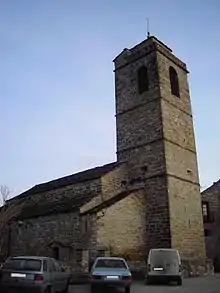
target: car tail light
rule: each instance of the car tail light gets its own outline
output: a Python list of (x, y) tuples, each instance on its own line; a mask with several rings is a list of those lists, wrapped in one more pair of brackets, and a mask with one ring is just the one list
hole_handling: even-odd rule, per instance
[(132, 276), (123, 276), (122, 279), (124, 280), (131, 281), (132, 280)]
[(35, 276), (34, 280), (37, 281), (43, 281), (43, 275), (38, 274), (36, 275)]

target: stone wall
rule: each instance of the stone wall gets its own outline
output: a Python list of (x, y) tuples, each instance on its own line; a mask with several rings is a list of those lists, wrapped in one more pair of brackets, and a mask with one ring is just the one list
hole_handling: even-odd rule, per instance
[(149, 178), (145, 181), (146, 197), (147, 202), (146, 219), (147, 217), (146, 225), (147, 233), (146, 231), (147, 237), (147, 245), (148, 251), (153, 248), (168, 248), (172, 245), (171, 241), (170, 220), (170, 215), (168, 198), (166, 177), (162, 175), (157, 177)]
[(201, 260), (197, 261), (189, 260), (184, 260), (183, 258), (182, 263), (182, 267), (183, 277), (187, 278), (194, 277), (210, 275), (213, 275), (214, 273), (213, 262), (210, 260), (206, 259), (205, 261), (201, 262)]
[[(142, 58), (138, 59), (131, 64), (129, 64), (124, 67), (116, 69), (115, 74), (116, 111), (117, 148), (117, 157), (119, 161), (129, 160), (129, 165), (133, 157), (132, 152), (138, 146), (147, 145), (162, 138), (162, 124), (160, 112), (160, 101), (158, 100), (159, 94), (159, 82), (156, 65), (156, 52), (152, 52)], [(139, 96), (137, 85), (137, 70), (143, 64), (147, 65), (149, 69), (149, 73), (148, 77), (149, 81), (149, 91), (143, 93)], [(147, 160), (149, 165), (153, 164), (156, 159), (153, 153), (150, 158), (151, 151), (149, 148)]]
[(198, 259), (205, 260), (204, 234), (202, 221), (201, 204), (199, 190), (198, 186), (194, 184), (190, 184), (186, 182), (173, 177), (168, 177), (168, 186), (173, 186), (169, 190), (169, 199), (171, 226), (172, 246), (180, 251), (182, 257), (189, 259)]
[(98, 212), (97, 230), (98, 236), (97, 234), (98, 247), (103, 249), (108, 250), (115, 255), (122, 255), (127, 258), (136, 258), (140, 259), (146, 254), (146, 199), (145, 194), (141, 191), (133, 193), (122, 199), (106, 209), (103, 216), (103, 214)]
[[(220, 251), (218, 243), (218, 239), (220, 223), (219, 217), (220, 211), (219, 212), (220, 206), (220, 180), (219, 180), (212, 185), (201, 193), (201, 197), (203, 202), (208, 202), (209, 206), (209, 209), (210, 219), (204, 221), (204, 229), (210, 233), (205, 237), (206, 249), (207, 258), (208, 257), (212, 259), (212, 260), (216, 262), (215, 258), (220, 254)], [(218, 262), (219, 272), (220, 270), (220, 255), (218, 258)]]
[(91, 250), (93, 245), (96, 245), (96, 241), (94, 241), (94, 231), (93, 216), (79, 217), (79, 215), (76, 211), (75, 213), (67, 213), (44, 216), (45, 217), (32, 218), (14, 222), (12, 226), (11, 239), (12, 239), (11, 246), (11, 255), (15, 256), (18, 255), (35, 255), (55, 257), (54, 254), (54, 248), (59, 248), (59, 261), (63, 262), (75, 270), (81, 270), (83, 255), (87, 251)]
[(207, 201), (209, 202), (210, 210), (210, 211), (215, 213), (216, 212), (218, 211), (220, 200), (219, 201), (220, 193), (220, 180), (218, 181), (213, 183), (213, 185), (206, 189), (202, 191), (201, 195), (202, 199), (202, 200)]
[[(178, 113), (178, 118), (183, 118), (179, 121), (183, 126), (187, 122), (186, 118), (179, 115), (184, 115), (184, 113), (188, 115), (192, 118), (191, 103), (187, 74), (188, 72), (186, 68), (184, 69), (178, 66), (164, 55), (160, 52), (157, 52), (157, 65), (158, 73), (160, 81), (160, 95), (164, 101), (167, 101), (171, 107), (167, 112), (171, 118), (175, 118), (176, 113)], [(170, 65), (176, 70), (178, 77), (179, 85), (180, 97), (175, 97), (177, 96), (172, 95), (170, 86), (169, 69)], [(192, 131), (192, 135), (190, 138), (194, 139), (194, 132), (192, 128), (192, 119), (190, 119), (190, 123), (188, 125)], [(180, 137), (183, 136), (185, 137), (185, 132), (182, 126), (180, 129)], [(170, 130), (175, 130), (175, 120), (172, 122), (174, 123)], [(164, 116), (164, 113), (161, 114)], [(176, 138), (179, 140), (179, 137)]]
[(85, 213), (94, 208), (97, 207), (102, 204), (106, 201), (108, 201), (117, 195), (127, 190), (127, 187), (129, 183), (129, 176), (127, 166), (127, 164), (125, 163), (119, 166), (112, 171), (106, 174), (101, 177), (101, 191), (97, 196), (93, 198), (87, 203), (82, 206), (81, 205), (80, 211), (81, 213)]
[(9, 249), (9, 227), (8, 225), (1, 231), (0, 240), (0, 262), (2, 262), (8, 257)]
[[(59, 209), (53, 214), (33, 216), (31, 211), (36, 212), (35, 206), (37, 207), (48, 204), (57, 203), (57, 206), (68, 201), (73, 205), (75, 199), (82, 199), (82, 205), (84, 205), (84, 210), (89, 205), (96, 203), (96, 199), (101, 199), (102, 202), (108, 199), (125, 188), (124, 185), (127, 179), (126, 165), (122, 165), (98, 179), (85, 182), (42, 192), (24, 197), (15, 198), (10, 204), (15, 204), (24, 201), (26, 209), (30, 209), (29, 217), (23, 217), (23, 213), (19, 220), (13, 223), (11, 237), (13, 241), (11, 244), (11, 249), (12, 255), (30, 254), (39, 255), (47, 255), (51, 256), (53, 253), (53, 247), (49, 245), (58, 245), (61, 261), (63, 261), (67, 267), (74, 267), (78, 270), (88, 270), (89, 261), (97, 256), (97, 223), (96, 213), (80, 215), (80, 205), (78, 212), (71, 212), (71, 208), (66, 212), (59, 213)], [(74, 264), (75, 254), (77, 249), (82, 250), (82, 260), (81, 264)], [(89, 201), (84, 200), (88, 197)], [(97, 203), (99, 206), (100, 201)]]
[[(202, 263), (205, 258), (205, 252), (201, 204), (197, 160), (191, 106), (187, 76), (188, 71), (185, 64), (173, 55), (170, 49), (156, 39), (152, 37), (131, 49), (124, 50), (115, 60), (116, 121), (117, 127), (117, 157), (119, 161), (127, 161), (131, 179), (142, 181), (142, 185), (146, 190), (147, 211), (146, 220), (148, 249), (156, 247), (178, 247), (183, 255), (194, 259), (199, 258)], [(140, 95), (137, 86), (137, 69), (144, 64), (147, 68), (149, 89)], [(169, 72), (170, 65), (176, 70), (178, 76), (180, 97), (174, 96), (171, 92)]]
[[(166, 164), (167, 184), (169, 199), (170, 223), (171, 227), (172, 245), (174, 248), (178, 248), (183, 257), (188, 257), (192, 259), (200, 259), (202, 262), (205, 258), (205, 250), (203, 224), (198, 171), (197, 156), (195, 143), (194, 132), (188, 83), (187, 78), (187, 72), (175, 64), (165, 56), (159, 52), (157, 56), (157, 61), (160, 80), (161, 102), (161, 108), (163, 124), (164, 146), (164, 152)], [(170, 66), (174, 67), (178, 76), (180, 97), (173, 96), (170, 88), (169, 71)]]
[[(161, 111), (160, 88), (160, 80), (158, 75), (156, 45), (154, 40), (149, 40), (131, 49), (128, 53), (124, 52), (124, 56), (118, 57), (115, 63), (115, 71), (116, 111), (117, 139), (117, 157), (119, 161), (127, 161), (131, 180), (134, 186), (138, 185), (144, 187), (146, 190), (147, 211), (146, 218), (147, 249), (163, 246), (170, 247), (171, 243), (168, 197), (166, 179), (166, 167), (164, 151), (163, 132), (163, 127)], [(137, 82), (137, 70), (141, 65), (146, 65), (148, 69), (149, 90), (141, 94), (138, 93)], [(139, 57), (133, 58), (133, 54)], [(127, 63), (123, 61), (127, 58)]]
[[(214, 233), (214, 245), (215, 257), (214, 262), (216, 271), (219, 272), (220, 272), (220, 203), (219, 205), (216, 214), (215, 220)], [(220, 202), (220, 193), (219, 195), (219, 204)]]
[[(101, 190), (101, 182), (100, 178), (91, 181), (67, 186), (23, 197), (19, 197), (12, 200), (9, 204), (10, 205), (18, 204), (22, 202), (24, 203), (25, 210), (27, 210), (30, 218), (24, 219), (21, 216), (21, 219), (13, 224), (12, 229), (11, 238), (13, 242), (11, 244), (11, 252), (14, 254), (37, 254), (50, 255), (52, 252), (52, 248), (48, 246), (48, 242), (56, 240), (63, 242), (73, 241), (72, 245), (77, 245), (82, 249), (88, 249), (88, 246), (92, 245), (89, 237), (95, 233), (92, 230), (90, 234), (82, 229), (82, 234), (79, 233), (80, 222), (79, 217), (75, 217), (73, 213), (61, 213), (60, 215), (58, 210), (55, 214), (33, 217), (31, 213), (36, 211), (35, 206), (43, 205), (57, 202), (59, 207), (59, 202), (63, 202), (75, 199), (82, 198), (84, 201), (87, 196), (89, 198), (97, 194), (97, 192)], [(4, 239), (2, 256), (4, 259), (8, 252), (8, 243), (9, 235), (7, 230), (4, 237)], [(88, 226), (93, 228), (94, 225), (89, 223), (91, 219), (85, 220), (82, 218), (81, 222)], [(94, 236), (91, 240), (94, 244)], [(66, 249), (62, 248), (60, 249), (63, 251)], [(80, 247), (82, 243), (84, 246)]]
[(106, 174), (101, 177), (101, 182), (102, 190), (101, 192), (102, 200), (105, 201), (109, 200), (112, 197), (126, 190), (127, 186), (129, 182), (129, 176), (128, 167), (126, 163), (119, 165), (115, 170), (114, 170)]

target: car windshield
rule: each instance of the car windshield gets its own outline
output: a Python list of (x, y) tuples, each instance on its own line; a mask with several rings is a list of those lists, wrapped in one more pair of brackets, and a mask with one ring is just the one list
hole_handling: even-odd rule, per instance
[(13, 270), (22, 271), (40, 271), (42, 263), (42, 261), (41, 260), (31, 259), (17, 259), (19, 258), (13, 259), (14, 258), (7, 260), (3, 266), (3, 269)]
[(120, 268), (127, 269), (126, 265), (124, 261), (119, 259), (101, 259), (99, 260), (98, 260), (96, 264), (96, 268)]
[(160, 250), (158, 251), (151, 251), (150, 262), (153, 265), (162, 265), (166, 263), (174, 263), (178, 262), (178, 255), (176, 251), (172, 250)]

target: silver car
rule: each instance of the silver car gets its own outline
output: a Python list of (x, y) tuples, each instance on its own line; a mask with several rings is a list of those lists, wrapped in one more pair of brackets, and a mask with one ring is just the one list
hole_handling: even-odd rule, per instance
[(129, 268), (126, 262), (123, 258), (113, 257), (98, 257), (95, 261), (92, 267), (91, 272), (91, 291), (92, 293), (96, 293), (98, 288), (105, 286), (109, 286), (119, 288), (117, 287), (121, 287), (125, 289), (125, 293), (129, 293), (132, 279), (132, 276)]
[(66, 293), (68, 292), (69, 274), (63, 270), (59, 264), (55, 259), (47, 257), (25, 256), (15, 257), (8, 258), (1, 268), (0, 292), (19, 292), (26, 293), (24, 292), (33, 293), (50, 293), (59, 292)]
[(180, 256), (178, 250), (174, 249), (151, 249), (149, 253), (147, 266), (147, 270), (146, 283), (149, 284), (153, 283), (157, 281), (164, 281), (168, 282), (173, 281), (177, 282), (178, 285), (182, 285), (182, 276), (181, 261)]

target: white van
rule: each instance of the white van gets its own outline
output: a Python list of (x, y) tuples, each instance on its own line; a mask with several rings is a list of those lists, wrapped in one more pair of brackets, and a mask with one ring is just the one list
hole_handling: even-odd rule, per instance
[(147, 284), (151, 284), (157, 281), (167, 281), (169, 282), (174, 281), (178, 283), (176, 284), (182, 286), (182, 278), (181, 261), (180, 256), (178, 250), (174, 249), (160, 248), (162, 249), (151, 249), (148, 256), (147, 267), (147, 271), (146, 280)]

